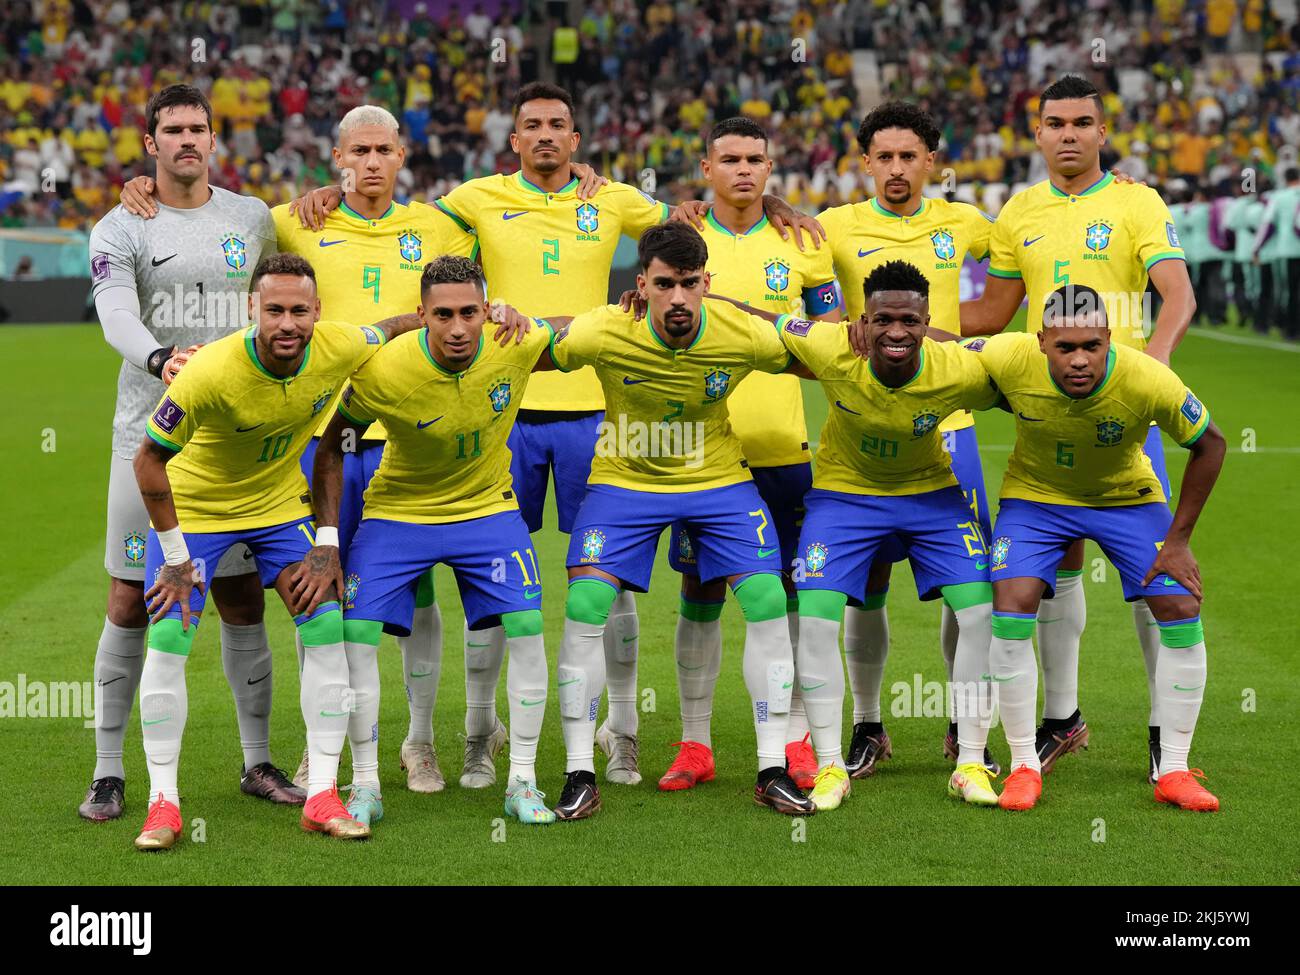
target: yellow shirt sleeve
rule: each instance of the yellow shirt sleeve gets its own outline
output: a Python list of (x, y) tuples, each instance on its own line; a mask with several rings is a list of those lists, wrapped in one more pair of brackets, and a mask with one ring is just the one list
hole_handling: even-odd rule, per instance
[(551, 355), (556, 367), (563, 372), (569, 372), (586, 365), (595, 365), (602, 349), (609, 309), (599, 308), (572, 318), (568, 325), (556, 331), (550, 347)]
[(1196, 442), (1209, 426), (1210, 412), (1193, 392), (1185, 386), (1176, 373), (1154, 360), (1149, 360), (1148, 370), (1155, 374), (1145, 384), (1152, 392), (1151, 416), (1160, 428), (1182, 446), (1187, 447)]
[(179, 452), (191, 439), (202, 424), (210, 403), (210, 384), (207, 380), (206, 371), (197, 360), (179, 373), (162, 398), (147, 423), (147, 435), (169, 451)]
[(618, 195), (618, 200), (623, 234), (633, 239), (638, 239), (644, 231), (667, 220), (670, 213), (668, 205), (631, 186), (624, 186), (623, 192)]
[(977, 207), (970, 207), (967, 211), (967, 233), (971, 242), (968, 248), (968, 252), (975, 260), (982, 260), (990, 256), (992, 231), (995, 225), (994, 220)]
[(989, 265), (988, 274), (996, 277), (1020, 279), (1022, 275), (1015, 252), (1016, 243), (1013, 235), (1012, 220), (1015, 210), (1009, 202), (991, 228), (989, 240)]
[(1186, 260), (1169, 210), (1154, 189), (1143, 187), (1143, 191), (1134, 201), (1137, 205), (1130, 208), (1127, 216), (1137, 255), (1143, 266), (1147, 270), (1160, 261), (1168, 259)]
[(843, 325), (802, 319), (791, 315), (783, 315), (778, 321), (774, 334), (778, 336), (784, 350), (818, 376), (831, 365), (847, 345), (847, 337)]

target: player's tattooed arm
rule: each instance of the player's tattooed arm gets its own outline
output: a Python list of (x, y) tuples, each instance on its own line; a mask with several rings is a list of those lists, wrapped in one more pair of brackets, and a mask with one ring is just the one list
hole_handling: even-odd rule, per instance
[(158, 207), (154, 196), (156, 185), (152, 177), (142, 175), (129, 180), (124, 184), (121, 195), (120, 203), (127, 212), (145, 219), (151, 219), (158, 214)]
[(343, 199), (343, 187), (336, 185), (328, 185), (308, 192), (290, 202), (288, 211), (292, 214), (296, 213), (302, 227), (315, 231), (321, 230), (328, 214), (339, 206)]
[(355, 452), (356, 446), (368, 427), (354, 423), (341, 413), (336, 412), (317, 445), (314, 461), (312, 480), (312, 501), (317, 527), (337, 527), (343, 483), (344, 452)]
[(1163, 544), (1142, 584), (1149, 585), (1161, 572), (1181, 583), (1200, 601), (1203, 597), (1203, 588), (1197, 563), (1190, 549), (1190, 539), (1195, 525), (1220, 473), (1226, 453), (1226, 440), (1212, 420), (1201, 435), (1190, 448), (1191, 457), (1186, 467), (1174, 517)]
[(1165, 365), (1169, 365), (1171, 356), (1182, 340), (1195, 314), (1196, 302), (1186, 263), (1182, 260), (1168, 259), (1153, 264), (1149, 271), (1150, 282), (1162, 298), (1162, 304), (1151, 337), (1146, 346), (1145, 352)]
[(133, 465), (137, 483), (151, 523), (157, 531), (164, 531), (177, 527), (178, 521), (166, 466), (175, 453), (166, 449), (152, 439), (146, 436), (136, 454)]
[(579, 184), (576, 190), (576, 194), (580, 200), (589, 200), (601, 187), (610, 181), (588, 164), (570, 162), (571, 177), (579, 179)]
[(374, 323), (372, 327), (379, 329), (384, 333), (386, 339), (390, 340), (406, 332), (416, 330), (424, 325), (418, 313), (407, 313), (390, 317)]
[(337, 599), (344, 588), (344, 582), (338, 545), (317, 545), (310, 549), (291, 575), (289, 597), (286, 601), (295, 615), (313, 614), (321, 603)]

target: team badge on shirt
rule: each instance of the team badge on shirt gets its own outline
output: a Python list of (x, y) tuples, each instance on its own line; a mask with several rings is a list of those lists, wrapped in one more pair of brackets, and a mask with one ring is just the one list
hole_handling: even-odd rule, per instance
[(727, 394), (731, 373), (716, 367), (708, 372), (704, 379), (705, 393), (707, 397), (713, 400), (719, 400)]
[(1108, 246), (1113, 227), (1104, 221), (1097, 221), (1087, 227), (1085, 233), (1085, 243), (1088, 249), (1093, 252), (1100, 252)]
[(313, 402), (311, 415), (314, 417), (328, 404), (334, 393), (333, 388), (325, 391)]
[(238, 236), (231, 234), (222, 241), (222, 252), (228, 266), (235, 271), (242, 271), (247, 263), (246, 245)]
[(784, 292), (789, 285), (790, 271), (789, 265), (778, 259), (772, 259), (764, 267), (766, 287), (770, 290), (776, 292)]
[(1184, 403), (1180, 409), (1183, 416), (1191, 423), (1197, 423), (1203, 414), (1204, 410), (1203, 404), (1188, 390)]
[(804, 565), (807, 577), (822, 577), (822, 571), (827, 563), (829, 554), (827, 546), (820, 542), (814, 542), (807, 546), (805, 554)]
[(996, 538), (990, 551), (992, 559), (991, 570), (997, 570), (1006, 568), (1006, 561), (1011, 544), (1011, 539), (1006, 536), (1001, 536)]
[(576, 208), (576, 223), (579, 230), (586, 235), (594, 234), (599, 228), (599, 210), (595, 205), (589, 202), (585, 202)]
[(511, 385), (509, 381), (500, 380), (490, 388), (487, 394), (494, 412), (500, 414), (508, 407), (511, 397)]
[(931, 234), (930, 238), (936, 257), (943, 261), (950, 261), (955, 257), (956, 251), (953, 234), (945, 228), (940, 228)]
[(1116, 417), (1104, 417), (1097, 425), (1097, 435), (1098, 443), (1102, 446), (1113, 446), (1121, 443), (1126, 425)]
[(124, 537), (124, 550), (128, 566), (137, 567), (143, 564), (145, 558), (146, 544), (144, 536), (138, 532), (132, 532)]
[(584, 533), (582, 541), (582, 562), (599, 562), (606, 539), (605, 534), (597, 529), (589, 529)]
[(411, 230), (405, 230), (397, 239), (400, 255), (403, 261), (412, 264), (419, 262), (422, 257), (422, 239), (419, 234)]
[(939, 422), (939, 416), (932, 412), (919, 412), (913, 416), (913, 439), (918, 439), (933, 431)]

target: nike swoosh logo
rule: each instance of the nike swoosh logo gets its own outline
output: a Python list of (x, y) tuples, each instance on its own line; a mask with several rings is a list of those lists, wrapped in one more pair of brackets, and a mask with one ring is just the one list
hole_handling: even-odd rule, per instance
[(143, 726), (150, 726), (170, 720), (170, 717), (163, 717), (165, 718), (150, 720), (146, 719), (142, 721)]
[(345, 711), (333, 712), (322, 710), (320, 712), (320, 716), (330, 717), (346, 716), (349, 712)]
[(531, 211), (520, 211), (515, 213), (503, 212), (502, 217), (503, 220), (510, 220), (528, 213)]
[(985, 570), (988, 566), (988, 562), (979, 562), (977, 561), (975, 566), (977, 570)]
[(1035, 418), (1029, 417), (1025, 415), (1021, 412), (1017, 412), (1017, 416), (1021, 419), (1027, 422), (1044, 422), (1044, 418)]
[(168, 257), (160, 259), (156, 258), (151, 258), (151, 263), (153, 267), (157, 267), (174, 258), (178, 254), (174, 254)]
[(1191, 687), (1185, 687), (1178, 684), (1174, 684), (1173, 687), (1175, 690), (1186, 691), (1192, 691), (1203, 688), (1205, 686), (1204, 684)]
[(1004, 677), (1000, 677), (984, 673), (981, 677), (982, 680), (1000, 682), (1006, 682), (1014, 679), (1019, 675), (1012, 675)]
[(864, 251), (860, 249), (858, 251), (858, 257), (860, 258), (865, 257), (884, 249), (884, 246)]
[(624, 385), (632, 385), (642, 383), (649, 380), (645, 379), (633, 379), (629, 377), (624, 377), (623, 380)]
[(678, 667), (683, 670), (690, 671), (694, 671), (702, 669), (706, 664), (702, 664), (694, 666), (690, 666), (683, 664), (679, 662)]
[(265, 422), (248, 427), (237, 427), (235, 432), (239, 433), (244, 432), (249, 432), (257, 429), (265, 423)]
[(1046, 235), (1040, 235), (1032, 239), (1024, 239), (1022, 243), (1022, 247), (1028, 247), (1042, 238)]
[(841, 409), (854, 415), (862, 415), (860, 412), (852, 410), (846, 406), (840, 401), (836, 399), (836, 406)]
[(788, 682), (782, 685), (782, 689), (788, 689), (793, 687), (793, 682)]
[(1167, 587), (1171, 587), (1175, 586), (1179, 584), (1176, 580), (1167, 578), (1163, 580), (1162, 585)]
[(827, 682), (823, 681), (813, 685), (801, 684), (801, 691), (810, 691), (818, 689), (825, 686)]
[(126, 675), (121, 675), (106, 682), (102, 681), (98, 682), (100, 687), (104, 687), (116, 682), (117, 681), (124, 679)]
[(409, 676), (416, 679), (428, 677), (433, 673), (433, 669), (423, 672), (419, 672), (413, 671), (409, 672)]
[(268, 671), (267, 673), (256, 679), (249, 678), (246, 683), (250, 686), (259, 683), (269, 677), (271, 672)]
[(527, 699), (521, 698), (520, 705), (527, 706), (535, 706), (544, 703), (545, 698), (531, 701)]
[(541, 594), (540, 588), (532, 591), (525, 590), (524, 597), (527, 600), (532, 600), (538, 598)]
[(774, 548), (767, 549), (761, 548), (758, 551), (758, 558), (767, 558), (776, 553), (778, 549)]
[(635, 636), (622, 638), (622, 643), (625, 644), (636, 641), (640, 636)]
[(326, 241), (322, 239), (318, 243), (320, 248), (331, 246), (338, 244), (345, 243), (347, 239), (341, 239), (330, 241)]
[(467, 642), (467, 647), (480, 648), (489, 647), (492, 643), (481, 643)]
[(566, 681), (560, 681), (557, 685), (561, 687), (570, 685), (579, 682), (580, 678), (576, 678)]
[(417, 429), (423, 429), (437, 422), (446, 415), (442, 415), (429, 421), (417, 421)]

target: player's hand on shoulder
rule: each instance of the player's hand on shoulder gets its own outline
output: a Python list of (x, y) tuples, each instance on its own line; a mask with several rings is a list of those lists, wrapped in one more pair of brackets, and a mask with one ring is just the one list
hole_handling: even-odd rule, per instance
[(1187, 542), (1170, 539), (1166, 539), (1145, 577), (1142, 586), (1149, 586), (1156, 577), (1162, 573), (1182, 584), (1198, 601), (1204, 598), (1198, 564)]
[(182, 368), (202, 345), (197, 343), (182, 351), (174, 351), (172, 356), (167, 360), (162, 369), (161, 378), (165, 385), (170, 386), (177, 376)]
[(801, 252), (805, 250), (803, 235), (808, 234), (815, 248), (819, 249), (827, 235), (821, 223), (814, 218), (800, 213), (792, 208), (785, 200), (769, 195), (764, 195), (764, 211), (773, 227), (777, 230), (783, 240), (789, 240), (792, 232), (797, 247)]
[(598, 173), (594, 168), (587, 164), (571, 162), (570, 167), (571, 175), (580, 181), (576, 191), (578, 198), (585, 201), (593, 197), (600, 188), (609, 182), (608, 178)]
[(147, 610), (151, 615), (151, 623), (158, 624), (173, 605), (180, 605), (183, 630), (188, 630), (193, 615), (188, 604), (190, 596), (196, 586), (201, 594), (207, 590), (202, 575), (197, 571), (191, 560), (177, 564), (165, 564), (160, 571), (157, 579), (145, 594)]
[(1135, 184), (1145, 187), (1149, 185), (1144, 181), (1136, 181), (1133, 176), (1122, 170), (1116, 168), (1109, 171), (1114, 178), (1115, 182), (1125, 184)]
[(704, 219), (709, 209), (709, 204), (699, 200), (689, 200), (680, 204), (670, 212), (669, 221), (686, 222), (698, 231), (704, 229)]
[(297, 215), (303, 228), (318, 231), (322, 228), (329, 212), (337, 208), (341, 203), (343, 194), (339, 186), (331, 185), (312, 190), (293, 200), (289, 205), (289, 212)]
[(624, 312), (632, 311), (634, 322), (639, 322), (644, 319), (648, 303), (636, 289), (623, 292), (618, 303)]
[(848, 322), (845, 327), (848, 335), (850, 345), (854, 353), (864, 359), (868, 359), (870, 349), (867, 334), (866, 323), (863, 316), (855, 320)]
[(291, 577), (291, 592), (294, 614), (299, 615), (314, 613), (321, 603), (337, 598), (345, 590), (339, 548), (335, 545), (315, 545), (307, 553)]
[(491, 301), (489, 312), (489, 319), (498, 325), (493, 337), (503, 347), (508, 346), (512, 337), (517, 344), (521, 343), (532, 328), (532, 319), (524, 315), (512, 306), (499, 299)]
[(142, 175), (127, 181), (122, 188), (120, 203), (127, 212), (145, 219), (151, 219), (158, 214), (158, 208), (153, 196), (155, 188), (155, 183), (152, 177)]

